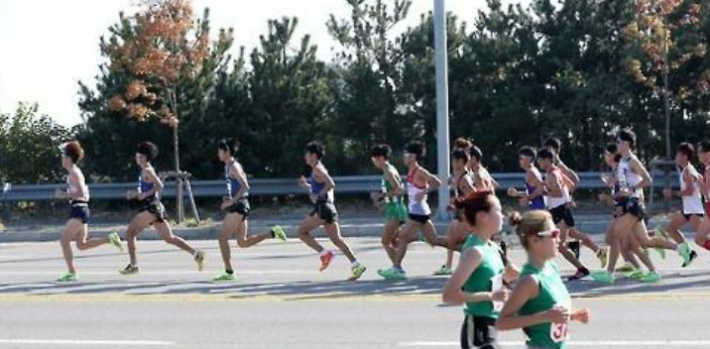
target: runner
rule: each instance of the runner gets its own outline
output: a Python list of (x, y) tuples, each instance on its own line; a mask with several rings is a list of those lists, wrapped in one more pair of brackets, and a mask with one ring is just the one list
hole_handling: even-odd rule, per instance
[(525, 176), (524, 181), (526, 189), (525, 194), (520, 194), (515, 190), (508, 189), (511, 196), (518, 198), (521, 206), (526, 206), (530, 210), (544, 210), (546, 207), (544, 192), (544, 183), (540, 171), (534, 166), (537, 156), (536, 150), (528, 146), (524, 146), (518, 151), (519, 165), (525, 172)]
[(219, 160), (225, 164), (225, 178), (227, 182), (227, 191), (228, 195), (223, 198), (221, 209), (226, 212), (219, 238), (220, 250), (225, 268), (225, 272), (215, 277), (213, 281), (230, 281), (235, 279), (233, 268), (231, 262), (231, 250), (229, 244), (229, 238), (236, 233), (238, 247), (245, 248), (251, 247), (270, 238), (277, 238), (282, 241), (286, 241), (287, 237), (282, 228), (277, 225), (272, 227), (270, 231), (255, 235), (248, 236), (248, 217), (251, 211), (248, 192), (249, 186), (246, 175), (241, 165), (234, 157), (238, 148), (235, 142), (231, 140), (222, 140), (217, 146)]
[(334, 202), (334, 193), (335, 183), (321, 161), (325, 154), (325, 148), (319, 141), (312, 141), (305, 146), (305, 162), (311, 169), (311, 174), (309, 178), (301, 176), (299, 180), (299, 185), (307, 189), (314, 207), (310, 215), (304, 219), (298, 229), (299, 238), (308, 246), (319, 253), (321, 262), (320, 271), (324, 271), (328, 267), (335, 256), (333, 252), (323, 248), (310, 233), (322, 225), (329, 238), (351, 262), (351, 276), (349, 280), (353, 281), (359, 279), (366, 270), (365, 266), (359, 262), (349, 246), (342, 238), (338, 221), (338, 214)]
[(573, 309), (570, 295), (560, 275), (558, 266), (554, 262), (556, 251), (557, 240), (561, 233), (555, 226), (549, 213), (541, 210), (528, 211), (523, 217), (516, 213), (511, 214), (510, 225), (515, 227), (520, 240), (528, 255), (528, 262), (523, 268), (519, 281), (502, 310), (496, 324), (496, 329), (503, 331), (522, 328), (528, 339), (526, 343), (528, 349), (560, 349), (566, 347), (565, 343), (568, 337), (568, 323), (573, 320), (585, 324), (589, 322), (590, 314), (589, 309)]
[[(684, 142), (679, 144), (676, 151), (675, 162), (679, 169), (679, 173), (680, 191), (664, 190), (664, 197), (671, 199), (674, 195), (682, 198), (682, 210), (674, 215), (664, 229), (658, 228), (654, 230), (666, 239), (670, 236), (676, 243), (681, 244), (686, 242), (685, 238), (680, 230), (684, 225), (689, 224), (693, 230), (697, 232), (705, 214), (700, 188), (703, 178), (691, 162), (695, 154), (695, 149), (690, 143)], [(688, 263), (683, 263), (681, 267), (687, 267), (697, 256), (697, 252), (690, 250), (690, 259)]]
[[(620, 251), (623, 258), (626, 262), (626, 264), (616, 269), (616, 272), (622, 272), (626, 273), (626, 277), (633, 280), (637, 280), (645, 275), (638, 260), (639, 258), (649, 270), (652, 270), (653, 265), (648, 255), (647, 251), (641, 249), (640, 245), (633, 234), (622, 232)], [(601, 180), (611, 189), (611, 195), (602, 194), (601, 198), (612, 210), (613, 220), (622, 214), (621, 208), (616, 205), (620, 198), (619, 193), (619, 186), (616, 175), (621, 158), (616, 144), (612, 143), (607, 145), (604, 155), (605, 162), (611, 170), (611, 173), (602, 175)], [(611, 229), (614, 224), (610, 224), (605, 235), (605, 240), (608, 244), (613, 233)]]
[(150, 142), (143, 142), (138, 145), (135, 157), (135, 162), (141, 169), (137, 191), (128, 191), (126, 195), (128, 200), (139, 200), (141, 208), (129, 225), (126, 232), (126, 238), (129, 252), (130, 262), (120, 273), (124, 275), (133, 275), (139, 273), (136, 251), (137, 236), (147, 228), (152, 225), (165, 242), (175, 246), (192, 255), (199, 271), (203, 271), (205, 254), (189, 245), (185, 240), (173, 234), (171, 227), (167, 220), (167, 215), (164, 207), (160, 200), (160, 193), (163, 188), (163, 183), (156, 173), (151, 163), (158, 156), (158, 149), (156, 145)]
[(546, 191), (548, 209), (561, 232), (560, 239), (560, 253), (572, 264), (577, 268), (577, 272), (568, 279), (575, 280), (580, 279), (589, 275), (589, 271), (576, 257), (568, 248), (565, 244), (568, 233), (574, 231), (575, 235), (583, 241), (584, 245), (593, 250), (596, 254), (603, 266), (606, 261), (606, 249), (599, 248), (591, 239), (588, 235), (580, 233), (573, 229), (575, 225), (574, 217), (569, 206), (570, 201), (569, 186), (570, 181), (555, 164), (555, 152), (550, 148), (542, 148), (537, 155), (537, 160), (539, 165), (542, 170), (546, 171), (547, 175), (545, 183), (545, 193)]
[(461, 261), (444, 288), (442, 296), (443, 303), (459, 305), (465, 304), (465, 316), (461, 332), (461, 348), (479, 348), (494, 349), (498, 348), (494, 326), (500, 310), (508, 297), (508, 291), (503, 284), (512, 282), (517, 274), (513, 267), (505, 267), (498, 246), (491, 241), (491, 237), (502, 229), (503, 220), (502, 209), (498, 198), (489, 191), (477, 191), (456, 200), (455, 205), (462, 213), (463, 222), (471, 233), (468, 237), (461, 253)]
[[(646, 214), (643, 202), (643, 188), (652, 185), (652, 179), (646, 169), (632, 151), (636, 141), (636, 136), (631, 130), (625, 129), (619, 132), (617, 138), (617, 146), (622, 158), (618, 166), (617, 177), (619, 189), (617, 206), (621, 208), (619, 217), (614, 220), (610, 229), (611, 233), (609, 238), (610, 248), (609, 259), (606, 270), (599, 271), (592, 274), (593, 279), (598, 282), (608, 284), (613, 284), (615, 280), (614, 271), (621, 247), (622, 234), (631, 232), (637, 240), (642, 248), (659, 248), (676, 250), (687, 264), (690, 259), (690, 249), (686, 243), (678, 244), (659, 237), (649, 238), (645, 222)], [(660, 276), (655, 270), (652, 263), (649, 267), (649, 272), (639, 279), (643, 282), (656, 282), (660, 280)]]
[(77, 249), (83, 251), (101, 246), (105, 244), (111, 244), (123, 253), (123, 247), (119, 235), (114, 232), (110, 233), (107, 238), (88, 238), (88, 224), (90, 216), (89, 203), (89, 189), (85, 182), (84, 174), (76, 164), (84, 158), (84, 151), (79, 142), (73, 141), (65, 144), (61, 147), (62, 157), (62, 166), (67, 172), (67, 190), (56, 189), (55, 196), (59, 199), (68, 199), (70, 208), (69, 218), (62, 233), (60, 242), (64, 259), (69, 270), (56, 281), (63, 282), (77, 281), (78, 277), (73, 260), (73, 254), (70, 242), (75, 241)]
[(373, 147), (371, 151), (371, 159), (375, 167), (383, 171), (382, 186), (382, 190), (373, 197), (376, 201), (384, 203), (384, 209), (386, 221), (383, 234), (381, 240), (382, 245), (390, 260), (394, 264), (396, 244), (400, 228), (407, 220), (407, 209), (402, 200), (402, 194), (404, 191), (403, 184), (399, 173), (395, 167), (389, 163), (389, 158), (391, 155), (391, 148), (385, 144), (381, 144)]
[[(453, 193), (452, 202), (475, 190), (472, 177), (468, 170), (467, 165), (470, 159), (470, 155), (465, 148), (455, 148), (452, 153), (452, 177), (450, 178), (449, 185)], [(446, 235), (450, 243), (450, 249), (447, 249), (446, 263), (438, 270), (433, 274), (439, 276), (447, 275), (451, 275), (453, 262), (454, 251), (460, 249), (467, 236), (467, 231), (465, 225), (461, 223), (460, 213), (452, 204), (453, 212), (453, 219), (448, 227)]]
[(705, 205), (706, 215), (695, 234), (695, 241), (697, 245), (709, 250), (710, 250), (710, 141), (705, 140), (699, 143), (697, 148), (698, 156), (701, 163), (704, 167), (704, 174), (700, 182), (700, 187), (704, 197), (705, 197)]
[(449, 244), (448, 239), (437, 236), (436, 230), (430, 219), (431, 210), (427, 201), (428, 193), (437, 189), (441, 183), (439, 179), (420, 166), (419, 161), (425, 156), (425, 148), (422, 142), (411, 142), (405, 147), (404, 162), (408, 168), (407, 185), (409, 200), (408, 204), (409, 218), (397, 241), (397, 248), (395, 252), (395, 257), (392, 267), (388, 269), (378, 270), (378, 275), (389, 280), (397, 280), (406, 279), (406, 273), (402, 267), (402, 262), (406, 254), (408, 245), (417, 240), (416, 231), (421, 231), (429, 245), (448, 248)]
[[(571, 182), (569, 184), (570, 195), (574, 192), (580, 181), (578, 174), (567, 166), (560, 158), (562, 142), (558, 137), (550, 137), (543, 143), (543, 147), (548, 147), (552, 149), (555, 155), (555, 159), (554, 160), (556, 165)], [(577, 239), (575, 231), (570, 231), (569, 237), (572, 238), (567, 243), (568, 249), (572, 251), (577, 259), (579, 259), (581, 254), (581, 249), (580, 240)], [(570, 208), (573, 208), (575, 205), (570, 196)]]

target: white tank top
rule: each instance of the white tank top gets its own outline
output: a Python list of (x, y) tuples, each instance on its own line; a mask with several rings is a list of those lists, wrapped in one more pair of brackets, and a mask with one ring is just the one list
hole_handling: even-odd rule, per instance
[[(68, 187), (66, 192), (68, 193), (66, 194), (74, 194), (78, 192), (79, 192), (79, 188), (70, 181), (70, 177), (68, 175), (67, 178), (66, 182)], [(90, 198), (89, 194), (89, 190), (88, 186), (84, 183), (83, 186), (83, 192), (85, 193), (84, 197), (71, 199), (70, 201), (81, 201), (88, 202)], [(83, 178), (83, 174), (81, 170), (81, 169), (75, 166), (74, 170), (77, 171)]]
[(565, 185), (560, 177), (562, 174), (558, 168), (552, 171), (558, 174), (558, 183), (561, 189), (562, 193), (562, 197), (557, 197), (547, 196), (546, 202), (549, 209), (553, 209), (569, 203), (570, 199), (569, 192), (567, 186)]
[(700, 177), (700, 176), (695, 168), (692, 164), (688, 164), (681, 172), (680, 170), (679, 178), (681, 191), (687, 190), (687, 186), (684, 180), (683, 181), (684, 174), (688, 173), (694, 178), (693, 187), (693, 193), (688, 196), (682, 196), (683, 210), (684, 214), (704, 214), (704, 209), (697, 181)]
[[(633, 172), (630, 166), (630, 160), (636, 158), (634, 154), (627, 158), (622, 158), (617, 168), (617, 178), (620, 190), (627, 189), (632, 187), (636, 187), (642, 181), (642, 177), (640, 175)], [(643, 191), (641, 188), (636, 188), (636, 190), (630, 194), (630, 197), (635, 198), (641, 198)]]
[[(414, 169), (407, 177), (408, 205), (409, 213), (416, 215), (431, 215), (431, 210), (427, 201), (428, 196), (427, 194), (427, 187), (421, 187), (417, 186), (414, 182), (415, 175), (418, 169)], [(421, 200), (417, 200), (417, 195), (421, 193), (425, 193), (424, 194)]]

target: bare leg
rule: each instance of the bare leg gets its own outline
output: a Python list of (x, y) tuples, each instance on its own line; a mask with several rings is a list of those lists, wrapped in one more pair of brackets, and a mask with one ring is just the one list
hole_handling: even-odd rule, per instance
[(73, 253), (71, 247), (71, 243), (76, 237), (81, 226), (83, 226), (83, 223), (76, 219), (70, 219), (66, 224), (60, 240), (60, 244), (62, 249), (63, 256), (69, 272), (76, 273), (75, 267), (73, 261)]
[(350, 261), (351, 263), (355, 263), (357, 260), (349, 245), (343, 240), (340, 231), (339, 223), (335, 222), (333, 223), (325, 223), (324, 228), (328, 236), (335, 246), (339, 248), (343, 253)]
[(560, 222), (557, 226), (560, 230), (560, 237), (558, 246), (558, 250), (568, 262), (569, 262), (577, 269), (583, 269), (584, 267), (583, 265), (569, 249), (566, 245), (568, 234), (569, 229), (564, 222)]
[(149, 227), (151, 223), (155, 221), (155, 217), (151, 213), (147, 212), (141, 212), (133, 218), (126, 232), (126, 237), (128, 249), (130, 260), (130, 265), (137, 266), (137, 257), (136, 250), (137, 236), (148, 227)]
[(386, 222), (381, 240), (382, 245), (390, 261), (394, 263), (397, 237), (399, 231), (400, 225), (399, 221), (395, 219), (396, 220), (390, 220)]
[(220, 250), (224, 265), (226, 270), (233, 271), (233, 268), (231, 262), (231, 249), (229, 245), (229, 239), (232, 234), (236, 231), (236, 225), (240, 224), (239, 217), (235, 217), (233, 214), (228, 214), (225, 218), (222, 227), (218, 241), (219, 241)]
[(324, 221), (318, 217), (314, 215), (315, 216), (309, 216), (305, 218), (299, 227), (297, 231), (299, 237), (306, 245), (310, 247), (314, 250), (319, 253), (323, 251), (324, 249), (315, 239), (312, 235), (311, 232), (320, 226), (324, 224)]
[(265, 232), (254, 235), (248, 235), (248, 221), (244, 220), (237, 228), (237, 245), (241, 248), (248, 248), (260, 243), (272, 237), (271, 232)]
[(408, 245), (412, 242), (416, 240), (415, 232), (422, 227), (422, 224), (411, 220), (409, 220), (403, 229), (400, 233), (400, 238), (398, 239), (396, 252), (393, 267), (397, 268), (401, 268), (402, 262), (406, 254)]
[(86, 224), (82, 224), (78, 232), (78, 235), (76, 239), (76, 243), (77, 249), (83, 251), (95, 248), (105, 244), (109, 244), (109, 238), (92, 238), (88, 239), (88, 228)]
[(685, 238), (680, 230), (687, 222), (682, 212), (674, 214), (671, 220), (665, 228), (666, 232), (668, 232), (670, 236), (677, 244), (681, 244), (685, 242)]
[(581, 241), (584, 246), (592, 250), (593, 252), (598, 253), (600, 250), (600, 248), (593, 240), (589, 235), (582, 232), (573, 227), (569, 229), (568, 236)]
[(157, 222), (153, 224), (156, 231), (157, 231), (166, 243), (173, 245), (192, 255), (196, 254), (195, 253), (195, 249), (191, 246), (182, 238), (173, 234), (171, 227), (167, 222)]

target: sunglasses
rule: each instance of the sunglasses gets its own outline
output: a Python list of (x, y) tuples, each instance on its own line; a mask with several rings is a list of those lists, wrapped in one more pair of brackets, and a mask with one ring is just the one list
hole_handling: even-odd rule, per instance
[(556, 228), (555, 229), (547, 230), (536, 233), (535, 235), (539, 237), (550, 237), (554, 239), (558, 238), (560, 235), (560, 230)]

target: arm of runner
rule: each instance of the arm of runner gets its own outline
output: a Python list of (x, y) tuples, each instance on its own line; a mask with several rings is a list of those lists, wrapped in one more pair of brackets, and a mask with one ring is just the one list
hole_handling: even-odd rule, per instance
[(395, 196), (401, 195), (403, 191), (403, 187), (401, 182), (398, 177), (394, 175), (393, 171), (391, 169), (385, 172), (386, 180), (389, 182), (393, 189), (392, 192), (387, 193), (385, 194), (386, 196), (391, 198)]
[(511, 294), (509, 299), (505, 304), (496, 323), (497, 330), (510, 330), (529, 326), (541, 323), (546, 322), (545, 312), (541, 312), (533, 315), (521, 316), (516, 315), (518, 312), (528, 300), (537, 297), (539, 290), (539, 285), (536, 279), (531, 276), (527, 276), (518, 283)]
[(463, 252), (460, 262), (456, 269), (445, 286), (442, 295), (442, 301), (448, 304), (459, 305), (464, 303), (485, 302), (493, 301), (496, 296), (501, 298), (502, 294), (494, 295), (494, 292), (484, 292), (468, 293), (463, 291), (463, 286), (472, 273), (481, 263), (483, 256), (479, 249), (471, 248)]
[(568, 166), (561, 161), (559, 161), (559, 166), (564, 175), (568, 177), (572, 182), (572, 186), (575, 187), (579, 184), (580, 180), (580, 179), (577, 173), (569, 168)]
[(578, 308), (571, 311), (570, 319), (573, 321), (576, 321), (581, 323), (586, 324), (588, 323), (591, 315), (589, 309), (585, 308)]
[(648, 187), (653, 184), (653, 180), (648, 172), (638, 159), (634, 157), (630, 162), (630, 167), (632, 171), (633, 171), (642, 177), (642, 181), (634, 188), (633, 187), (631, 191), (635, 191), (633, 189), (642, 189)]
[(418, 175), (423, 176), (425, 176), (423, 178), (428, 185), (429, 191), (430, 192), (437, 190), (441, 184), (441, 180), (437, 177), (431, 174), (431, 173), (424, 169), (423, 169), (417, 173)]
[(528, 179), (532, 180), (529, 182), (531, 183), (535, 186), (535, 190), (531, 193), (528, 196), (528, 200), (532, 200), (545, 195), (545, 185), (541, 180), (540, 178), (534, 175), (533, 175)]
[(704, 175), (699, 178), (699, 184), (701, 191), (704, 195), (710, 191), (710, 169), (707, 169), (704, 174)]
[(683, 180), (685, 184), (685, 190), (681, 190), (679, 193), (680, 196), (691, 196), (694, 194), (695, 190), (695, 183), (698, 179), (689, 171), (684, 171), (683, 176)]
[(244, 172), (242, 168), (235, 163), (230, 166), (230, 174), (235, 177), (240, 184), (240, 190), (234, 194), (234, 198), (241, 198), (247, 193), (250, 188), (248, 181)]
[(463, 194), (465, 195), (476, 190), (471, 180), (470, 176), (463, 176), (464, 180), (463, 181), (459, 183), (459, 187)]

